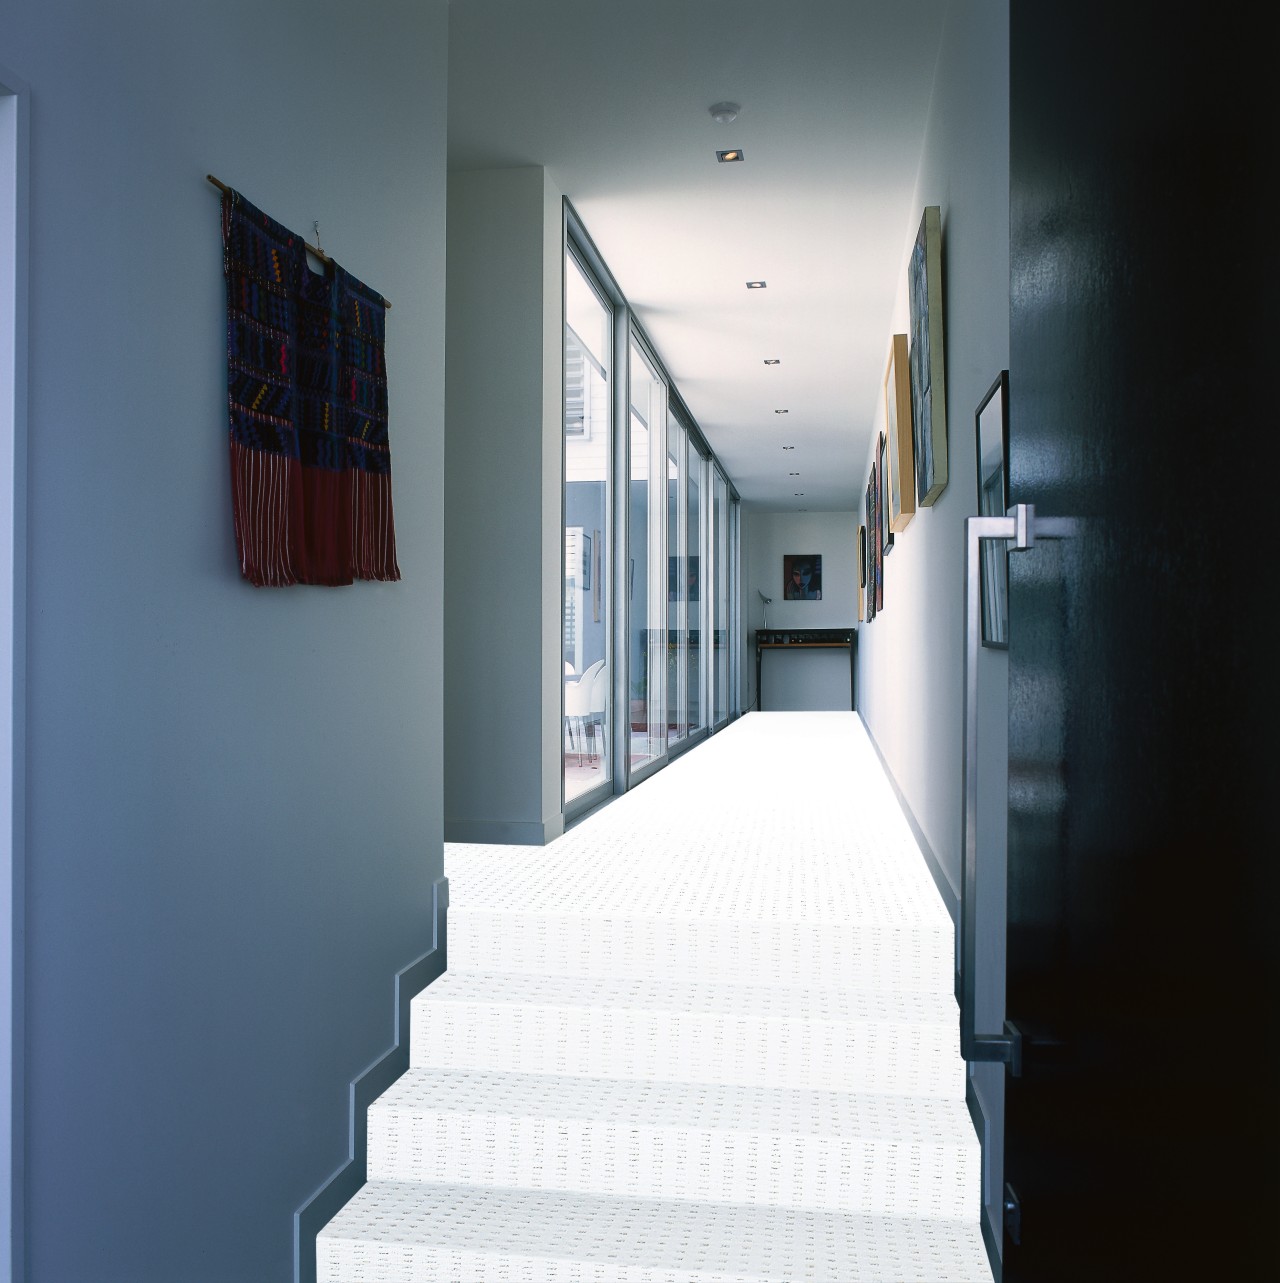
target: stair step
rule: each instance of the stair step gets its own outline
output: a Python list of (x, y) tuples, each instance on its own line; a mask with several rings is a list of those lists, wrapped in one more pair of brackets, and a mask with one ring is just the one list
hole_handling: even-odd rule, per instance
[(749, 986), (501, 974), (457, 974), (449, 971), (412, 1000), (411, 1067), (535, 1073), (597, 1078), (712, 1083), (964, 1099), (964, 1065), (959, 1056), (955, 1000), (917, 993), (865, 994)]
[(796, 1207), (943, 1219), (977, 1216), (980, 1204), (980, 1151), (966, 1107), (958, 1101), (811, 1091), (435, 1070), (409, 1070), (369, 1109), (368, 1176), (374, 1180), (431, 1182)]
[(920, 922), (877, 923), (875, 919), (817, 922), (781, 918), (765, 912), (743, 917), (683, 916), (673, 910), (661, 917), (621, 912), (608, 915), (550, 911), (528, 912), (470, 904), (460, 895), (451, 905), (449, 923), (449, 969), (455, 972), (492, 971), (583, 976), (658, 977), (733, 982), (749, 976), (755, 983), (949, 994), (954, 970), (954, 933), (945, 914)]
[(319, 1283), (486, 1283), (806, 1283), (991, 1283), (977, 1222), (865, 1216), (799, 1209), (482, 1188), (453, 1184), (374, 1182), (367, 1183), (321, 1232), (316, 1243)]

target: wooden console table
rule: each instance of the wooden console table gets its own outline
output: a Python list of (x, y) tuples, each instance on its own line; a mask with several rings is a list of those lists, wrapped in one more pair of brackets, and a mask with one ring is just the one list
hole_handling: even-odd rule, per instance
[(756, 630), (756, 709), (763, 709), (761, 678), (763, 651), (767, 649), (785, 650), (789, 649), (844, 648), (850, 652), (850, 683), (851, 709), (856, 709), (856, 656), (857, 634), (853, 628), (803, 629), (772, 628)]

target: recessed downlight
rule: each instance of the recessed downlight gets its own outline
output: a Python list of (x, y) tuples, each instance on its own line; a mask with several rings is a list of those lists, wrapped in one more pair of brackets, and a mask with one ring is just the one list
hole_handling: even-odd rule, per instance
[(794, 497), (804, 497), (804, 492), (795, 492)]
[(747, 281), (746, 286), (749, 290), (766, 289), (768, 284), (763, 280), (757, 280), (755, 281)]
[(727, 163), (740, 162), (745, 159), (745, 153), (740, 149), (729, 149), (727, 150), (717, 150), (716, 155), (719, 163)]
[(784, 415), (789, 413), (789, 409), (775, 409), (774, 413), (778, 415)]
[(781, 448), (785, 451), (790, 451), (795, 449), (794, 445), (785, 445)]
[(801, 474), (797, 471), (792, 471), (788, 475), (793, 477), (797, 477)]
[(780, 359), (774, 358), (773, 359), (767, 358), (762, 362), (767, 366), (775, 366), (780, 364)]

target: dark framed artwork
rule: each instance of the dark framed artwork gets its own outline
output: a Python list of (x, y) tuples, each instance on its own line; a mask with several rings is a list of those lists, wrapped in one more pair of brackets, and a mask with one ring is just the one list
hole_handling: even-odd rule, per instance
[[(977, 460), (978, 516), (1004, 516), (1009, 506), (1008, 477), (1008, 371), (1004, 369), (993, 383), (975, 412), (975, 433)], [(994, 648), (1008, 648), (1008, 550), (1005, 541), (982, 540), (980, 555), (980, 591), (982, 611), (982, 645)]]
[(907, 334), (893, 335), (884, 381), (885, 417), (885, 433), (888, 445), (888, 464), (886, 492), (890, 532), (904, 531), (914, 516), (916, 504), (910, 373)]
[(867, 526), (858, 526), (858, 619), (859, 625), (867, 616)]
[(785, 600), (801, 601), (805, 600), (814, 601), (822, 599), (821, 554), (792, 554), (783, 556), (783, 588), (782, 595)]
[(874, 589), (877, 615), (882, 612), (884, 607), (883, 572), (882, 506), (883, 502), (882, 483), (878, 467), (873, 462), (872, 473), (872, 487), (875, 512), (875, 530), (873, 542), (874, 552)]
[(940, 211), (938, 205), (925, 208), (908, 266), (908, 287), (911, 331), (909, 353), (917, 502), (922, 506), (932, 506), (949, 481), (946, 421)]
[(880, 433), (878, 445), (878, 470), (881, 481), (881, 546), (886, 557), (892, 550), (894, 545), (894, 534), (889, 518), (889, 508), (888, 493), (890, 482), (887, 454), (887, 437), (885, 433)]
[(876, 612), (875, 603), (875, 532), (877, 527), (875, 509), (874, 488), (875, 482), (873, 465), (872, 474), (868, 480), (865, 497), (865, 523), (866, 601), (866, 619), (869, 623), (874, 620)]

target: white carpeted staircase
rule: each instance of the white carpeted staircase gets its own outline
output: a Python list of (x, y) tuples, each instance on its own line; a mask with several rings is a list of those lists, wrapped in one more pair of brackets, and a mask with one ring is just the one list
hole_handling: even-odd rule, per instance
[(319, 1235), (317, 1255), (320, 1283), (839, 1283), (991, 1280), (979, 1229), (980, 1153), (966, 1106), (952, 986), (953, 930), (863, 730), (854, 714), (750, 714), (544, 848), (447, 845), (449, 971), (414, 1000), (410, 1070), (369, 1109), (369, 1182)]

